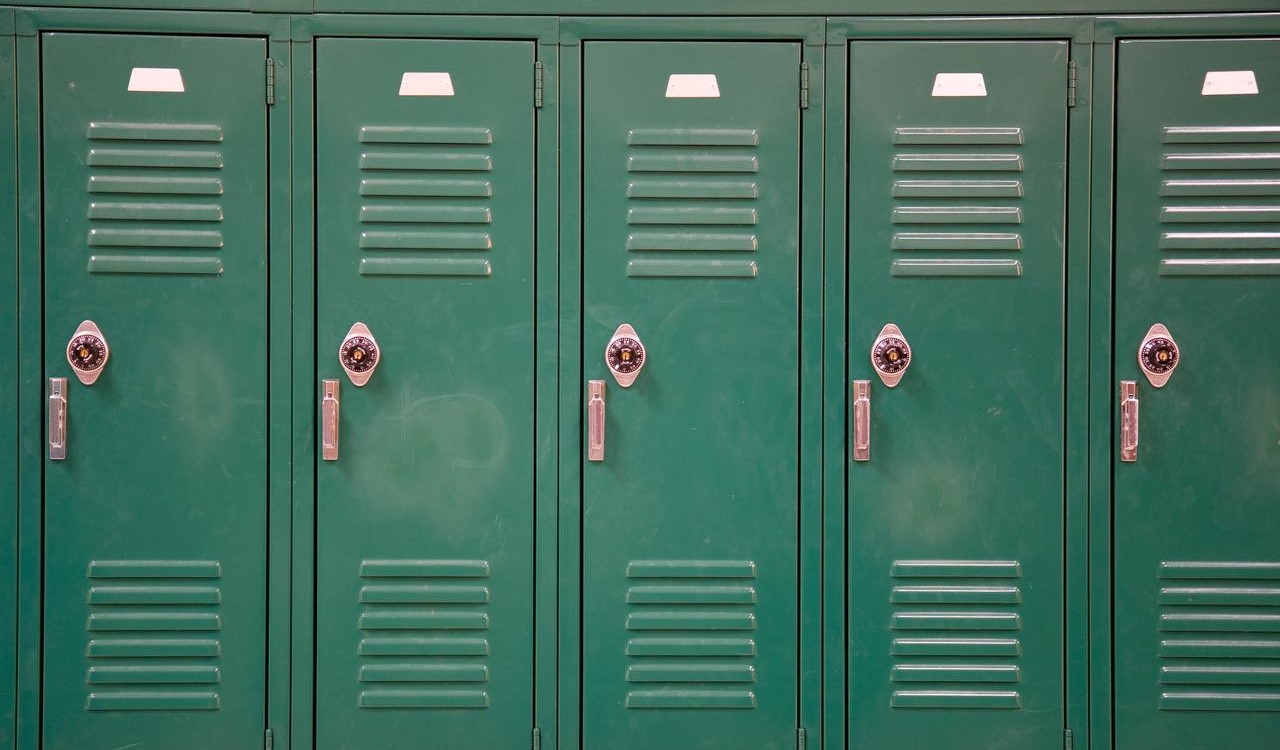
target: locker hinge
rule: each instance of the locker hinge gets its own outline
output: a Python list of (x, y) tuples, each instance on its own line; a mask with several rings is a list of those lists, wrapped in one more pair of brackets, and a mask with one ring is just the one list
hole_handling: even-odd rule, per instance
[(265, 730), (264, 743), (264, 750), (273, 750), (273, 731), (269, 728)]
[(275, 91), (275, 64), (273, 58), (266, 58), (266, 72), (265, 70), (266, 79), (265, 100), (267, 105), (274, 105), (276, 100)]
[(534, 62), (534, 104), (535, 108), (542, 108), (544, 100), (544, 65), (541, 61)]
[(534, 727), (532, 731), (532, 750), (541, 750), (541, 737), (540, 728)]
[(1068, 68), (1067, 107), (1073, 107), (1077, 106), (1077, 92), (1078, 78), (1077, 61), (1069, 61)]
[(1073, 733), (1071, 729), (1064, 729), (1064, 750), (1073, 750)]
[(802, 62), (800, 68), (800, 108), (805, 109), (809, 108), (810, 91), (810, 72), (809, 63)]
[(806, 750), (806, 729), (802, 728), (797, 728), (797, 750)]

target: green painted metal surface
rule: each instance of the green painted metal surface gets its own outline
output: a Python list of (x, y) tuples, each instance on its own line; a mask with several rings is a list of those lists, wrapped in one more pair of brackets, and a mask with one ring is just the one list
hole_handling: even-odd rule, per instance
[[(13, 748), (16, 700), (17, 580), (17, 428), (18, 370), (15, 358), (0, 363), (0, 459), (0, 538), (0, 604), (6, 611), (0, 618), (0, 748)], [(0, 187), (0, 277), (0, 332), (11, 341), (17, 341), (17, 323), (16, 134), (15, 47), (13, 36), (0, 36)]]
[[(1049, 747), (1061, 741), (1063, 726), (1064, 347), (1065, 179), (1068, 48), (1066, 42), (870, 42), (850, 44), (848, 241), (850, 378), (871, 381), (869, 461), (848, 461), (849, 744), (853, 746)], [(871, 366), (871, 346), (887, 323), (897, 324), (910, 347), (910, 363), (897, 387), (884, 386)], [(982, 74), (982, 79), (936, 79), (938, 73)]]
[[(514, 747), (529, 743), (533, 711), (534, 399), (534, 44), (526, 41), (465, 41), (322, 39), (316, 41), (317, 353), (320, 378), (341, 378), (342, 398), (338, 460), (319, 462), (317, 473), (316, 743), (324, 749), (373, 744), (390, 748), (417, 748), (427, 736), (440, 746)], [(357, 389), (343, 374), (336, 351), (355, 321), (366, 323), (378, 343), (380, 360), (367, 385)]]
[[(49, 748), (114, 747), (161, 742), (199, 749), (261, 743), (263, 728), (266, 604), (266, 123), (263, 81), (265, 46), (260, 40), (50, 33), (43, 36), (44, 262), (45, 373), (69, 379), (67, 460), (45, 462), (43, 746)], [(96, 321), (112, 350), (98, 382), (87, 388), (76, 381), (66, 359), (66, 342), (84, 319)], [(182, 93), (129, 90), (139, 67), (180, 69)]]
[[(585, 42), (583, 54), (583, 379), (606, 379), (605, 461), (583, 463), (582, 744), (587, 747), (638, 748), (658, 745), (781, 748), (796, 744), (798, 564), (798, 223), (800, 46), (792, 43), (662, 42)], [(648, 353), (633, 386), (624, 390), (608, 376), (603, 353), (616, 327), (632, 324)], [(667, 98), (671, 74), (715, 75), (717, 97)]]
[[(1275, 383), (1280, 364), (1280, 332), (1273, 323), (1280, 309), (1280, 103), (1273, 94), (1280, 81), (1280, 44), (1273, 40), (1126, 41), (1119, 44), (1116, 125), (1114, 390), (1122, 379), (1137, 381), (1140, 420), (1137, 461), (1121, 462), (1114, 448), (1115, 746), (1122, 749), (1158, 746), (1179, 750), (1228, 743), (1249, 747), (1274, 745), (1280, 735), (1280, 506), (1276, 504), (1280, 461), (1280, 396)], [(1176, 368), (1162, 389), (1150, 385), (1138, 366), (1138, 350), (1150, 326), (1164, 324), (1181, 351)], [(1223, 89), (1225, 79), (1217, 71), (1251, 71), (1257, 88)], [(1114, 440), (1120, 441), (1119, 413), (1115, 412)]]
[[(1274, 41), (1121, 42), (1117, 161), (1098, 148), (1093, 266), (1074, 264), (1062, 248), (1090, 204), (1074, 187), (1064, 222), (1064, 159), (1085, 184), (1087, 65), (1080, 67), (1080, 107), (1064, 108), (1066, 42), (912, 45), (869, 39), (1075, 38), (1073, 60), (1100, 34), (1099, 82), (1111, 85), (1111, 37), (1276, 34), (1276, 17), (1231, 15), (1258, 2), (1164, 4), (1158, 11), (1218, 11), (1212, 16), (1101, 18), (874, 18), (884, 7), (860, 0), (728, 8), (711, 3), (433, 2), (318, 0), (318, 10), (456, 14), (446, 17), (309, 13), (310, 0), (238, 4), (297, 16), (150, 10), (113, 11), (98, 7), (18, 11), (24, 92), (24, 248), (38, 241), (43, 158), (47, 280), (38, 253), (0, 262), (0, 299), (16, 300), (0, 319), (34, 347), (46, 312), (45, 363), (0, 362), (0, 399), (23, 367), (22, 408), (0, 430), (0, 603), (17, 568), (7, 492), (23, 491), (23, 618), (0, 618), (0, 745), (35, 749), (41, 709), (50, 746), (116, 746), (162, 739), (194, 747), (261, 742), (265, 720), (278, 747), (313, 743), (333, 746), (462, 737), (470, 744), (525, 746), (537, 724), (543, 746), (701, 745), (791, 747), (797, 723), (827, 749), (866, 744), (1057, 746), (1072, 725), (1075, 745), (1111, 746), (1111, 592), (1114, 583), (1117, 747), (1275, 744), (1277, 725), (1275, 454), (1274, 315), (1275, 162)], [(206, 168), (107, 166), (112, 150), (193, 152), (215, 141), (152, 141), (154, 123), (224, 127), (223, 195), (98, 192), (89, 177), (183, 178)], [(338, 40), (326, 36), (549, 38), (560, 27), (573, 86), (585, 58), (586, 98), (565, 108), (563, 168), (564, 230), (533, 215), (555, 190), (556, 128), (533, 124), (533, 41)], [(97, 319), (114, 349), (103, 380), (89, 389), (71, 380), (69, 461), (41, 462), (44, 376), (71, 376), (61, 348), (78, 321)], [(313, 433), (317, 378), (342, 378), (333, 350), (354, 319), (371, 325), (386, 355), (368, 388), (343, 383), (341, 460), (321, 462)], [(188, 94), (102, 94), (148, 50), (175, 46), (193, 66), (218, 69), (217, 95), (186, 111)], [(798, 38), (815, 45), (825, 25), (838, 110), (825, 120), (828, 216), (795, 178), (820, 175), (822, 128), (797, 114)], [(959, 58), (958, 72), (1016, 70), (1015, 97), (915, 101), (905, 82)], [(805, 491), (820, 470), (799, 395), (825, 370), (823, 419), (826, 549), (805, 538)], [(1008, 154), (1024, 158), (1017, 196), (998, 173), (894, 170), (895, 154)], [(1156, 391), (1139, 375), (1134, 350), (1152, 321), (1169, 325), (1185, 356), (1169, 385)], [(892, 392), (872, 376), (866, 351), (882, 323), (893, 320), (916, 348), (913, 368)], [(608, 379), (600, 351), (619, 321), (636, 325), (651, 360), (628, 391)], [(843, 452), (848, 379), (872, 379), (872, 462), (853, 464)], [(577, 461), (585, 379), (608, 380), (607, 461)], [(663, 100), (666, 72), (720, 72), (720, 83), (750, 82), (750, 100)], [(1118, 463), (1115, 380), (1137, 379), (1144, 409), (1140, 461)], [(277, 104), (262, 121), (262, 41), (107, 37), (106, 33), (265, 35), (277, 64)], [(796, 673), (817, 608), (796, 597), (820, 552), (824, 566), (823, 654)], [(12, 42), (0, 38), (0, 186), (12, 169)], [(118, 626), (183, 627), (217, 613), (221, 655), (159, 659), (145, 650), (206, 642), (210, 631), (85, 629)], [(445, 70), (458, 57), (454, 98), (397, 98), (400, 73)], [(737, 157), (756, 152), (755, 195), (732, 199), (733, 158), (690, 178), (678, 156)], [(1064, 564), (1081, 577), (1086, 546), (1070, 502), (1089, 469), (1093, 587), (1063, 586)], [(1255, 69), (1259, 97), (1200, 97), (1205, 71)], [(894, 14), (1041, 11), (1014, 0), (956, 6), (915, 0)], [(796, 233), (814, 235), (825, 219), (832, 256), (797, 271)], [(1082, 672), (1081, 623), (1091, 617), (1092, 739), (1083, 734)], [(414, 249), (415, 231), (461, 240), (483, 223), (493, 247)], [(1087, 384), (1094, 407), (1090, 446), (1072, 441), (1072, 404)], [(120, 560), (160, 561), (163, 578), (98, 578)], [(360, 163), (362, 155), (418, 150), (423, 173)], [(979, 252), (980, 241), (899, 235), (1021, 234), (1021, 247)], [(220, 204), (223, 248), (184, 247), (206, 229), (208, 200)], [(823, 722), (802, 717), (819, 657), (826, 672)], [(488, 156), (492, 195), (468, 194), (475, 171), (443, 167)], [(1054, 12), (1148, 11), (1150, 3), (1083, 0)], [(185, 582), (172, 562), (217, 560), (222, 578)], [(268, 191), (262, 133), (277, 139), (297, 116), (296, 149), (272, 151)], [(1112, 336), (1109, 190), (1117, 188), (1114, 346)], [(487, 653), (414, 655), (376, 649), (447, 647), (482, 640)], [(46, 150), (38, 149), (40, 44), (46, 47)], [(446, 561), (485, 575), (436, 581), (415, 574)], [(425, 127), (447, 140), (490, 129), (493, 143), (415, 143)], [(0, 193), (0, 249), (13, 234), (13, 190)], [(1227, 346), (1263, 353), (1210, 366), (1204, 352)], [(291, 91), (286, 33), (308, 49)], [(238, 352), (221, 360), (159, 356), (176, 348)], [(821, 347), (803, 334), (819, 302), (827, 315)], [(10, 659), (22, 664), (21, 714), (14, 719)], [(697, 133), (706, 143), (646, 142), (661, 131)], [(267, 606), (292, 580), (292, 619)], [(48, 638), (43, 710), (39, 674), (42, 606)], [(961, 576), (958, 561), (994, 561), (987, 577)], [(868, 14), (846, 19), (769, 19), (795, 12)], [(729, 249), (748, 215), (756, 250)], [(535, 391), (534, 368), (552, 386), (559, 366), (561, 397)], [(272, 222), (267, 258), (267, 198), (296, 225)], [(756, 708), (685, 707), (696, 701), (745, 701)], [(1095, 134), (1109, 135), (1109, 102), (1098, 107)], [(549, 62), (543, 92), (550, 108), (559, 85)], [(220, 708), (195, 711), (192, 695), (212, 693)], [(22, 447), (22, 483), (2, 470)], [(716, 140), (755, 129), (758, 146)], [(49, 475), (47, 515), (39, 507), (41, 465)], [(708, 563), (754, 563), (748, 578)], [(813, 65), (811, 103), (820, 102), (824, 74)], [(653, 37), (701, 43), (583, 41)], [(13, 11), (0, 7), (0, 35), (11, 31)], [(135, 711), (149, 700), (189, 709)], [(535, 137), (549, 160), (534, 170)], [(311, 34), (322, 73), (312, 81)]]
[[(1008, 15), (1106, 13), (1160, 13), (1270, 11), (1276, 7), (1267, 0), (1059, 0), (1052, 5), (1026, 0), (908, 0), (890, 4), (882, 0), (794, 0), (784, 3), (761, 0), (737, 0), (731, 4), (720, 0), (652, 0), (641, 5), (625, 0), (313, 0), (316, 13), (362, 12), (375, 13), (407, 13), (544, 14), (649, 17), (692, 15), (711, 17), (739, 14), (784, 16), (807, 15), (848, 15), (883, 16), (889, 14), (927, 16), (991, 14)], [(149, 5), (160, 0), (132, 0), (131, 5)], [(88, 4), (107, 0), (81, 0)], [(257, 5), (271, 5), (261, 0)], [(50, 4), (56, 0), (39, 0)]]

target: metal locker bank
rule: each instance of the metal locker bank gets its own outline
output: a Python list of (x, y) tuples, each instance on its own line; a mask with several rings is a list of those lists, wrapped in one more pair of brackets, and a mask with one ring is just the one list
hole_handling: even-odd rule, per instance
[(903, 0), (651, 0), (0, 0), (0, 321), (11, 355), (0, 358), (0, 750), (232, 750), (652, 750), (1080, 749), (1125, 750), (1280, 747), (1280, 142), (1280, 5), (1273, 0)]

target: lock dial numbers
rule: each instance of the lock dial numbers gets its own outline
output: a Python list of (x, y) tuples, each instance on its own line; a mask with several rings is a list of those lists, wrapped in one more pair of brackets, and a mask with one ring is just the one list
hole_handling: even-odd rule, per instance
[(605, 362), (610, 372), (621, 387), (626, 388), (633, 383), (646, 362), (646, 353), (644, 345), (633, 327), (624, 323), (616, 329), (605, 349)]
[(873, 350), (873, 363), (878, 371), (889, 374), (898, 373), (907, 367), (910, 361), (910, 350), (905, 341), (896, 337), (887, 337), (878, 341)]
[(66, 349), (66, 358), (78, 380), (85, 385), (92, 385), (101, 375), (110, 356), (110, 350), (105, 338), (100, 330), (92, 320), (85, 320), (80, 324), (68, 343)]
[(1157, 337), (1144, 342), (1140, 354), (1142, 365), (1145, 370), (1154, 373), (1166, 373), (1170, 371), (1177, 365), (1178, 352), (1171, 339), (1161, 337)]
[(100, 369), (106, 361), (106, 349), (105, 342), (98, 336), (91, 334), (82, 334), (73, 338), (69, 344), (67, 353), (68, 361), (74, 369), (83, 372), (90, 372)]
[(340, 354), (340, 360), (343, 368), (355, 373), (364, 373), (374, 368), (377, 364), (378, 352), (376, 345), (371, 339), (361, 336), (353, 336), (344, 341)]
[(363, 322), (355, 322), (340, 345), (338, 353), (339, 362), (351, 382), (357, 387), (363, 387), (372, 376), (381, 359), (381, 353), (377, 342), (369, 328)]
[(1139, 367), (1153, 387), (1159, 388), (1165, 385), (1180, 362), (1180, 352), (1179, 347), (1166, 327), (1158, 323), (1151, 326), (1138, 348), (1137, 358)]
[(621, 337), (611, 341), (606, 352), (606, 360), (609, 367), (616, 372), (626, 374), (635, 372), (643, 365), (644, 355), (644, 349), (637, 340), (627, 337)]

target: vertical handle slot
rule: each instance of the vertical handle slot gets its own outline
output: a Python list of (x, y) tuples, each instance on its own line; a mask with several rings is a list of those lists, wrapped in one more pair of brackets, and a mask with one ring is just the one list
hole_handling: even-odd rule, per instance
[(322, 433), (322, 459), (326, 461), (334, 461), (338, 459), (339, 453), (340, 395), (340, 381), (336, 379), (325, 379), (323, 383), (323, 395), (321, 409)]
[(1121, 381), (1120, 395), (1121, 403), (1121, 462), (1137, 462), (1139, 439), (1139, 401), (1137, 393), (1137, 382), (1132, 380)]
[(588, 460), (594, 462), (604, 462), (605, 440), (605, 391), (606, 385), (604, 380), (591, 380), (588, 384), (589, 399), (587, 404), (588, 418)]
[(854, 427), (853, 452), (853, 460), (858, 461), (868, 461), (870, 457), (871, 432), (870, 419), (871, 408), (870, 395), (871, 380), (854, 380), (853, 385)]
[(66, 456), (67, 430), (67, 378), (49, 378), (48, 414), (48, 436), (49, 456), (50, 460), (65, 460)]

